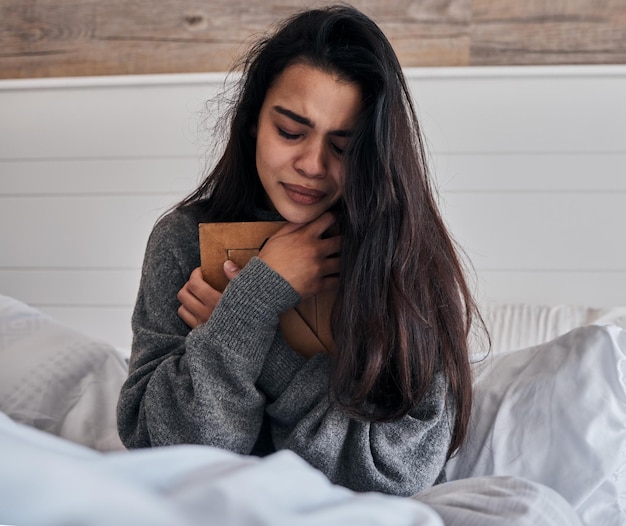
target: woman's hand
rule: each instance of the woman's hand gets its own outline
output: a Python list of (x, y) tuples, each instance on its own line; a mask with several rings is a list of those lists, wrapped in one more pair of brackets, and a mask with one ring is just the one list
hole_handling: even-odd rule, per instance
[[(221, 293), (216, 290), (203, 280), (200, 266), (192, 271), (190, 278), (177, 294), (177, 298), (181, 304), (178, 310), (178, 315), (187, 325), (193, 329), (206, 322), (212, 314), (218, 302), (221, 297)], [(226, 261), (224, 265), (224, 271), (228, 279), (232, 280), (240, 271), (236, 264), (231, 261)]]
[(298, 293), (303, 300), (320, 292), (337, 287), (340, 262), (339, 254), (341, 245), (341, 236), (321, 237), (336, 221), (336, 216), (330, 212), (326, 212), (310, 223), (302, 225), (298, 224), (287, 224), (267, 240), (259, 254), (261, 259), (284, 278)]

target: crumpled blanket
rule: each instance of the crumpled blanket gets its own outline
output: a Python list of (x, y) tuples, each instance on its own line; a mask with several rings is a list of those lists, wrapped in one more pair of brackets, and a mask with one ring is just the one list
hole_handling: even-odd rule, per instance
[(356, 493), (333, 484), (292, 452), (282, 451), (264, 458), (246, 457), (206, 446), (176, 446), (124, 452), (101, 453), (16, 422), (0, 412), (0, 523), (8, 525), (58, 526), (72, 524), (87, 526), (166, 526), (335, 526), (365, 525), (406, 526), (480, 525), (573, 526), (580, 524), (572, 508), (552, 490), (520, 479), (481, 478), (450, 482), (433, 488), (411, 499), (372, 493)]

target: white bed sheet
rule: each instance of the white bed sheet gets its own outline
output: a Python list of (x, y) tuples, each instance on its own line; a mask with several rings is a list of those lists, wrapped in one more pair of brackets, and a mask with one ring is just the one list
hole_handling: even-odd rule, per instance
[[(596, 526), (598, 517), (607, 525), (626, 525), (626, 468), (624, 461), (626, 438), (626, 399), (624, 383), (626, 374), (626, 333), (615, 325), (584, 327), (535, 348), (506, 353), (497, 348), (487, 360), (477, 363), (476, 399), (470, 438), (464, 450), (448, 467), (449, 478), (458, 484), (454, 488), (460, 500), (477, 491), (478, 479), (470, 483), (461, 479), (496, 475), (529, 478), (563, 495), (579, 512), (589, 526)], [(142, 480), (139, 487), (128, 492), (139, 491), (138, 499), (161, 500), (163, 487), (177, 485), (175, 465), (199, 449), (176, 453), (131, 453), (132, 462), (127, 456), (96, 457), (94, 450), (123, 449), (116, 432), (115, 411), (119, 389), (127, 374), (125, 361), (112, 346), (77, 333), (27, 305), (12, 298), (0, 295), (0, 410), (17, 420), (47, 432), (44, 439), (23, 429), (11, 436), (23, 436), (0, 448), (0, 471), (23, 488), (33, 483), (33, 490), (25, 490), (23, 494), (33, 496), (42, 491), (67, 490), (70, 481), (71, 494), (59, 496), (59, 502), (91, 512), (98, 502), (109, 502), (100, 494), (74, 489), (74, 483), (85, 480), (84, 488), (105, 489), (106, 484), (122, 487), (137, 480), (120, 480), (116, 465), (135, 462), (139, 472), (152, 462), (162, 479)], [(507, 327), (540, 326), (529, 313), (546, 313), (545, 307), (530, 311), (524, 306), (515, 306), (515, 312), (499, 311), (514, 321)], [(550, 331), (564, 331), (573, 323), (589, 323), (588, 313), (573, 316), (571, 310), (564, 316), (551, 317)], [(454, 507), (449, 493), (430, 495), (443, 505), (438, 513)], [(585, 392), (593, 393), (587, 413), (579, 411), (577, 396), (585, 398)], [(276, 458), (287, 458), (286, 470), (307, 471), (286, 453)], [(566, 390), (578, 375), (592, 388)], [(506, 489), (489, 481), (490, 491), (503, 496), (510, 494), (511, 486)], [(548, 441), (540, 433), (563, 437), (565, 444), (577, 444), (578, 451), (557, 441)], [(605, 311), (604, 321), (619, 321), (620, 310)], [(282, 461), (266, 459), (258, 466), (272, 466), (279, 474)], [(586, 475), (572, 479), (565, 468), (572, 466)], [(234, 463), (243, 469), (260, 470), (240, 458)], [(552, 455), (540, 454), (536, 444), (549, 444)], [(220, 464), (221, 454), (202, 452), (198, 458), (210, 457)], [(92, 448), (86, 449), (56, 439), (53, 434)], [(99, 465), (114, 465), (113, 473), (108, 466), (102, 479)], [(28, 508), (27, 497), (17, 497), (21, 507)], [(462, 506), (464, 525), (470, 524), (466, 509)], [(453, 508), (446, 520), (454, 520), (455, 512)], [(271, 485), (269, 473), (262, 485)], [(340, 487), (337, 493), (350, 500)], [(12, 522), (0, 516), (0, 524)], [(567, 422), (567, 432), (558, 427)], [(108, 488), (116, 500), (116, 489)], [(383, 498), (383, 508), (390, 502)]]

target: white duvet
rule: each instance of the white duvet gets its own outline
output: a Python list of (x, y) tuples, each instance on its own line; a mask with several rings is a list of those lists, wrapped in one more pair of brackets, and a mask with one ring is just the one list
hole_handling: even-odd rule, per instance
[(11, 421), (4, 413), (0, 415), (0, 523), (22, 526), (305, 526), (444, 526), (580, 526), (575, 513), (562, 497), (546, 487), (513, 478), (480, 478), (443, 484), (411, 499), (372, 493), (356, 493), (333, 484), (290, 451), (282, 451), (262, 459), (242, 456), (204, 446), (176, 446), (138, 451), (101, 453)]
[(57, 525), (107, 526), (266, 525), (331, 525), (364, 524), (396, 526), (416, 524), (439, 526), (441, 522), (436, 513), (418, 502), (374, 494), (358, 495), (332, 485), (319, 473), (311, 469), (293, 453), (283, 452), (264, 459), (242, 457), (212, 448), (196, 446), (182, 446), (131, 452), (100, 453), (10, 421), (5, 415), (0, 415), (0, 522), (4, 524), (48, 526)]

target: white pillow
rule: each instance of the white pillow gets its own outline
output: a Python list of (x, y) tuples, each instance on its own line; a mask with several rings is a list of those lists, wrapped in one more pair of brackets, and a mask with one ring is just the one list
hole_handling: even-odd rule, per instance
[(0, 410), (15, 420), (101, 451), (123, 449), (116, 427), (116, 406), (121, 386), (127, 375), (127, 364), (119, 352), (112, 346), (72, 330), (39, 311), (9, 297), (0, 295)]
[(458, 454), (448, 462), (446, 470), (449, 480), (488, 475), (511, 475), (525, 478), (550, 486), (569, 501), (586, 524), (621, 525), (626, 523), (626, 331), (616, 326), (601, 326), (593, 325), (575, 329), (547, 343), (522, 350), (490, 356), (476, 366), (474, 407), (468, 440)]
[[(593, 324), (601, 325), (612, 324), (626, 328), (626, 306), (599, 309), (585, 306), (564, 304), (554, 305), (519, 303), (486, 303), (481, 305), (481, 312), (491, 338), (491, 352), (496, 353), (505, 352), (522, 349), (549, 341), (575, 328)], [(478, 339), (473, 342), (474, 355), (480, 356), (484, 355), (485, 343), (482, 333), (478, 330), (477, 335)]]

